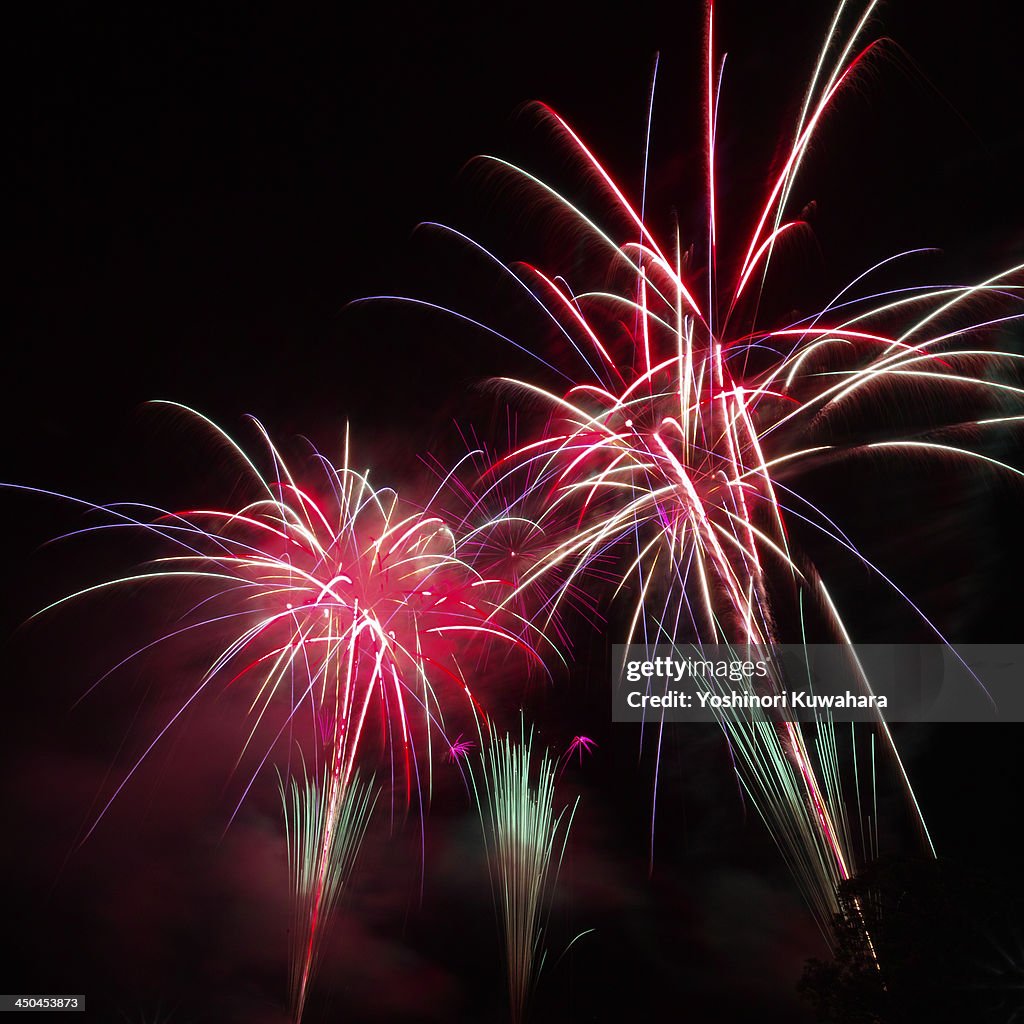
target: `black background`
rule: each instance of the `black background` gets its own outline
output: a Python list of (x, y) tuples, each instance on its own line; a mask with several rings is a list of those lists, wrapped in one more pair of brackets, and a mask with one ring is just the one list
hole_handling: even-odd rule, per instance
[[(382, 306), (345, 307), (363, 295), (432, 293), (438, 272), (430, 239), (411, 234), (420, 220), (452, 220), (514, 259), (516, 231), (492, 217), (488, 184), (462, 167), (474, 154), (491, 151), (573, 181), (523, 101), (544, 99), (568, 118), (632, 195), (639, 193), (650, 64), (661, 50), (648, 207), (660, 229), (675, 208), (685, 231), (701, 228), (701, 11), (695, 3), (603, 14), (587, 7), (415, 9), (116, 10), (69, 4), (38, 6), (9, 25), (7, 230), (13, 313), (4, 349), (3, 479), (105, 502), (131, 498), (176, 507), (224, 492), (195, 435), (140, 405), (164, 397), (196, 407), (236, 433), (250, 411), (281, 438), (304, 432), (332, 452), (346, 421), (377, 478), (417, 487), (419, 450), (453, 451), (452, 419), (481, 400), (470, 390), (479, 379), (530, 365), (495, 342)], [(223, 836), (237, 793), (227, 784), (240, 735), (218, 712), (198, 719), (123, 795), (84, 847), (70, 853), (80, 827), (93, 821), (132, 749), (161, 722), (160, 679), (115, 679), (73, 711), (72, 702), (144, 631), (153, 610), (118, 604), (16, 628), (42, 604), (108, 574), (105, 548), (38, 547), (78, 521), (67, 505), (7, 492), (3, 497), (9, 562), (5, 574), (5, 884), (12, 955), (0, 971), (0, 990), (86, 991), (96, 1020), (277, 1021), (284, 988), (284, 884), (272, 778)], [(742, 805), (715, 735), (679, 732), (666, 751), (654, 876), (647, 880), (651, 753), (638, 762), (635, 733), (604, 724), (604, 693), (585, 678), (603, 673), (599, 640), (560, 694), (538, 697), (551, 743), (588, 730), (603, 743), (594, 758), (565, 776), (584, 796), (552, 940), (555, 952), (584, 927), (598, 927), (549, 973), (538, 997), (538, 1019), (611, 1020), (675, 1014), (799, 1019), (792, 989), (803, 959), (823, 946), (760, 824)], [(997, 3), (978, 2), (941, 17), (930, 3), (890, 4), (873, 23), (894, 41), (840, 102), (810, 157), (793, 205), (817, 202), (798, 300), (810, 301), (902, 247), (939, 246), (919, 276), (940, 281), (976, 280), (1021, 259), (1021, 74), (1013, 37)], [(428, 823), (424, 897), (416, 821), (369, 839), (363, 890), (333, 937), (327, 981), (309, 1019), (500, 1020), (502, 978), (476, 831), (456, 779), (447, 778)], [(925, 490), (874, 495), (867, 477), (824, 485), (871, 557), (891, 571), (957, 641), (1019, 641), (1019, 492), (990, 476), (934, 479), (917, 469)], [(820, 4), (732, 5), (719, 10), (721, 46), (729, 52), (719, 134), (723, 221), (739, 233), (790, 124), (830, 12)], [(912, 776), (941, 851), (998, 874), (1019, 862), (1002, 823), (1019, 811), (1019, 728), (903, 730)], [(856, 572), (836, 589), (859, 637), (897, 639), (910, 617)]]

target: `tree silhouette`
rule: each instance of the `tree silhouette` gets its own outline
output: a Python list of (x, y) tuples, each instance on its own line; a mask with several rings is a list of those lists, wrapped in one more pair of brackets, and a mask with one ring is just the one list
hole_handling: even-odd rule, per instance
[(877, 861), (838, 888), (840, 911), (833, 920), (834, 959), (830, 962), (808, 961), (798, 988), (816, 1010), (818, 1020), (832, 1024), (1009, 1024), (1024, 1021), (1024, 904), (1021, 893), (991, 879), (983, 879), (951, 863), (933, 860), (890, 859)]

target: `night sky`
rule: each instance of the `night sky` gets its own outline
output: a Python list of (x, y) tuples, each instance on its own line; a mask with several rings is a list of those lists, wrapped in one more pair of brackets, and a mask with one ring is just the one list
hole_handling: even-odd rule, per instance
[[(40, 6), (11, 25), (13, 87), (7, 91), (9, 280), (14, 301), (5, 351), (1, 479), (103, 502), (138, 500), (169, 508), (227, 500), (232, 485), (197, 433), (143, 403), (161, 397), (192, 406), (249, 441), (241, 416), (252, 412), (284, 441), (302, 433), (333, 455), (347, 422), (375, 481), (425, 494), (423, 451), (449, 459), (462, 444), (454, 424), (472, 419), (485, 435), (504, 419), (482, 379), (535, 372), (529, 360), (489, 337), (386, 304), (348, 305), (364, 295), (437, 296), (464, 310), (486, 311), (491, 284), (464, 271), (420, 221), (451, 222), (507, 259), (551, 257), (536, 221), (467, 161), (477, 153), (498, 153), (572, 189), (575, 173), (525, 103), (543, 99), (570, 120), (632, 196), (640, 190), (647, 96), (654, 53), (661, 51), (647, 204), (653, 225), (698, 233), (701, 223), (701, 5), (690, 2), (608, 18), (582, 6), (492, 7), (446, 12), (387, 5), (231, 12)], [(8, 558), (4, 574), (3, 845), (7, 943), (0, 992), (85, 992), (92, 1020), (284, 1022), (287, 892), (276, 778), (266, 771), (229, 826), (244, 784), (234, 766), (246, 729), (233, 697), (211, 700), (174, 731), (79, 847), (126, 768), (173, 711), (200, 659), (187, 648), (114, 676), (78, 704), (95, 679), (161, 628), (159, 602), (113, 598), (23, 624), (41, 606), (130, 564), (139, 551), (113, 540), (45, 545), (82, 522), (70, 505), (3, 491)], [(665, 743), (653, 871), (648, 870), (653, 755), (632, 727), (607, 722), (607, 646), (622, 626), (613, 612), (604, 634), (580, 636), (575, 670), (527, 695), (543, 739), (560, 748), (582, 731), (600, 742), (594, 756), (564, 773), (564, 799), (581, 795), (534, 1020), (809, 1020), (794, 991), (804, 960), (827, 949), (762, 824), (740, 798), (717, 732), (678, 726)], [(1024, 258), (1024, 87), (1014, 40), (997, 3), (981, 0), (937, 21), (931, 3), (883, 6), (874, 31), (895, 40), (833, 111), (797, 185), (794, 208), (813, 202), (814, 239), (798, 261), (792, 304), (820, 302), (872, 263), (906, 247), (936, 246), (940, 251), (906, 270), (903, 282), (979, 280)], [(417, 817), (371, 828), (353, 895), (332, 932), (308, 1021), (501, 1021), (505, 985), (478, 826), (456, 771), (444, 765), (422, 837)], [(868, 556), (897, 577), (955, 642), (1019, 642), (1022, 492), (990, 475), (899, 473), (877, 481), (864, 470), (820, 485)], [(724, 5), (719, 10), (720, 47), (729, 52), (720, 117), (723, 229), (741, 233), (792, 120), (831, 12), (822, 4)], [(1005, 821), (1019, 815), (1024, 726), (898, 728), (897, 737), (940, 852), (980, 873), (1008, 880), (1021, 865)], [(923, 639), (901, 601), (837, 560), (835, 590), (855, 637), (867, 640)], [(520, 691), (495, 699), (512, 725)], [(993, 454), (1019, 459), (1020, 446), (1005, 438)], [(1021, 349), (1020, 332), (1004, 332), (999, 347)], [(891, 850), (911, 842), (894, 824)], [(596, 928), (557, 961), (571, 937)]]

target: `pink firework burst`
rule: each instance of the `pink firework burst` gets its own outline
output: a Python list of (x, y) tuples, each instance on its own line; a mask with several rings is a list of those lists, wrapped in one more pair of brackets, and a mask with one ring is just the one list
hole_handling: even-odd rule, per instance
[[(484, 577), (498, 581), (505, 590), (503, 605), (520, 624), (526, 640), (538, 630), (552, 641), (551, 653), (568, 652), (572, 647), (571, 619), (581, 619), (596, 626), (603, 622), (595, 589), (578, 586), (557, 572), (538, 575), (536, 569), (544, 564), (573, 525), (570, 511), (545, 501), (531, 465), (506, 464), (471, 433), (468, 450), (455, 471), (444, 473), (444, 495), (459, 542), (458, 555)], [(593, 577), (601, 573), (601, 561), (595, 558), (590, 567)], [(610, 571), (604, 574), (605, 582), (615, 582)], [(534, 662), (534, 667), (541, 672), (544, 667)], [(510, 438), (516, 433), (509, 427)]]
[(443, 729), (445, 709), (459, 702), (475, 717), (482, 711), (461, 665), (475, 645), (499, 641), (535, 660), (539, 633), (501, 608), (508, 584), (484, 576), (460, 558), (455, 533), (438, 514), (403, 502), (393, 489), (373, 487), (367, 474), (349, 466), (347, 438), (343, 463), (336, 467), (318, 453), (311, 453), (312, 474), (292, 470), (258, 422), (270, 469), (264, 472), (227, 434), (204, 418), (187, 409), (229, 447), (249, 481), (244, 497), (228, 508), (197, 508), (167, 513), (146, 524), (111, 508), (119, 524), (140, 526), (170, 551), (139, 571), (63, 599), (115, 586), (169, 583), (189, 602), (165, 640), (193, 631), (212, 638), (210, 663), (186, 700), (160, 731), (111, 796), (108, 807), (158, 742), (201, 695), (217, 684), (249, 692), (253, 725), (246, 745), (270, 731), (259, 767), (272, 758), (304, 717), (316, 738), (313, 781), (293, 786), (292, 858), (300, 920), (293, 959), (294, 1019), (301, 1018), (318, 953), (323, 924), (353, 861), (374, 800), (356, 773), (361, 754), (369, 744), (385, 755), (407, 806), (430, 764), (429, 745), (420, 748), (435, 726)]
[(467, 758), (476, 746), (475, 742), (464, 738), (461, 732), (453, 742), (449, 745), (446, 760), (450, 763), (454, 764)]
[(582, 764), (584, 754), (591, 755), (598, 745), (594, 740), (586, 736), (578, 735), (573, 737), (565, 752), (565, 756), (567, 760), (572, 758), (573, 754), (577, 754), (579, 758), (579, 763)]
[[(590, 585), (613, 551), (618, 559), (618, 590), (632, 597), (626, 642), (769, 645), (780, 640), (778, 620), (819, 608), (833, 636), (851, 639), (819, 571), (794, 542), (794, 527), (816, 531), (903, 595), (898, 586), (861, 554), (835, 520), (800, 490), (800, 473), (840, 459), (921, 459), (1020, 473), (971, 446), (971, 438), (1021, 419), (1023, 389), (999, 376), (1022, 356), (990, 351), (983, 336), (1021, 318), (1021, 265), (969, 284), (881, 291), (870, 284), (881, 269), (914, 253), (890, 255), (843, 287), (821, 309), (797, 319), (772, 319), (771, 310), (793, 306), (778, 296), (778, 268), (792, 240), (809, 230), (800, 215), (790, 215), (799, 172), (822, 121), (880, 44), (859, 42), (876, 4), (871, 2), (846, 33), (841, 5), (822, 47), (787, 149), (771, 170), (748, 234), (736, 241), (720, 232), (716, 140), (722, 66), (715, 48), (714, 7), (708, 6), (703, 96), (706, 130), (703, 178), (706, 235), (687, 250), (678, 235), (661, 240), (645, 214), (645, 197), (634, 203), (572, 126), (546, 105), (539, 110), (576, 159), (607, 212), (608, 227), (531, 173), (497, 158), (480, 158), (555, 213), (551, 223), (568, 229), (577, 272), (599, 265), (599, 281), (570, 284), (570, 271), (488, 258), (529, 294), (575, 369), (560, 388), (522, 379), (499, 382), (548, 414), (542, 431), (493, 462), (492, 473), (520, 480), (523, 506), (538, 502), (537, 520), (564, 524), (533, 567), (515, 578), (512, 597), (550, 582), (553, 609)], [(798, 726), (723, 721), (736, 764), (822, 921), (835, 912), (835, 886), (855, 870), (853, 841), (841, 795), (821, 781), (835, 752), (828, 738), (818, 760)], [(927, 831), (885, 722), (876, 725), (896, 763), (927, 842)], [(469, 242), (474, 258), (487, 251)]]

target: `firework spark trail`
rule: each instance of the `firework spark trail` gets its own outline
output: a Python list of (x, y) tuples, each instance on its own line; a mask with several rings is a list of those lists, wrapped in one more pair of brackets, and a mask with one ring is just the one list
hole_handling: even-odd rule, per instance
[(504, 934), (511, 1021), (518, 1024), (524, 1019), (529, 995), (544, 961), (543, 941), (546, 922), (577, 803), (554, 812), (554, 793), (558, 762), (545, 748), (538, 764), (533, 754), (533, 732), (521, 724), (521, 737), (491, 735), (489, 743), (481, 743), (481, 782), (471, 772), (471, 781), (485, 838), (492, 890)]
[[(502, 641), (536, 661), (544, 636), (500, 606), (510, 587), (478, 572), (458, 556), (455, 534), (438, 514), (401, 501), (394, 490), (373, 488), (366, 474), (351, 469), (347, 436), (340, 468), (313, 451), (311, 483), (302, 485), (260, 424), (253, 420), (264, 442), (269, 471), (264, 473), (233, 439), (200, 414), (168, 402), (198, 420), (235, 456), (247, 481), (249, 496), (229, 509), (195, 509), (163, 514), (148, 523), (116, 507), (107, 510), (116, 522), (78, 532), (134, 526), (178, 553), (159, 558), (138, 572), (69, 595), (54, 605), (113, 587), (170, 581), (195, 587), (184, 617), (159, 641), (139, 649), (137, 655), (188, 631), (208, 631), (215, 655), (193, 691), (126, 774), (92, 828), (164, 735), (214, 682), (249, 691), (252, 724), (237, 764), (259, 735), (271, 735), (242, 799), (269, 758), (299, 739), (300, 718), (306, 718), (319, 738), (313, 772), (318, 781), (292, 791), (295, 883), (305, 924), (292, 940), (301, 944), (294, 996), (295, 1021), (301, 1019), (327, 914), (355, 854), (369, 808), (368, 790), (356, 785), (357, 757), (366, 745), (372, 709), (379, 708), (381, 753), (389, 754), (392, 808), (430, 797), (434, 729), (444, 729), (444, 710), (457, 700), (476, 720), (480, 709), (460, 664), (476, 643)], [(226, 624), (233, 627), (228, 643), (219, 634)], [(417, 734), (423, 737), (425, 748), (417, 752)]]
[(372, 779), (364, 784), (356, 771), (343, 793), (330, 775), (319, 781), (305, 776), (302, 786), (292, 777), (289, 787), (280, 778), (280, 791), (285, 814), (289, 868), (293, 885), (293, 935), (309, 937), (306, 946), (293, 945), (290, 968), (292, 995), (296, 1021), (301, 1019), (311, 977), (316, 968), (319, 951), (313, 941), (319, 933), (318, 923), (337, 907), (351, 874), (377, 798)]
[[(452, 470), (428, 457), (428, 467), (444, 482), (430, 504), (443, 504), (458, 541), (458, 555), (479, 573), (509, 588), (505, 606), (511, 609), (527, 637), (537, 631), (554, 642), (548, 648), (563, 662), (573, 643), (568, 614), (594, 625), (603, 622), (595, 589), (575, 586), (555, 572), (538, 575), (535, 570), (550, 556), (562, 537), (576, 526), (573, 510), (555, 508), (546, 500), (530, 465), (515, 464), (505, 467), (490, 448), (479, 441), (474, 432), (462, 437), (468, 451)], [(601, 573), (596, 559), (590, 566), (592, 581)], [(604, 583), (617, 582), (613, 572), (604, 573)], [(507, 436), (514, 439), (516, 431), (510, 422)], [(549, 671), (538, 663), (537, 671)]]
[[(500, 158), (482, 157), (497, 173), (510, 176), (572, 221), (575, 242), (588, 237), (608, 267), (601, 290), (572, 291), (564, 275), (521, 263), (502, 268), (523, 287), (581, 364), (581, 375), (559, 392), (530, 381), (502, 379), (500, 383), (550, 411), (541, 437), (519, 445), (491, 467), (496, 478), (522, 473), (549, 520), (574, 522), (520, 580), (512, 596), (555, 579), (554, 611), (612, 551), (630, 551), (618, 589), (637, 595), (626, 642), (669, 643), (679, 639), (764, 647), (776, 640), (779, 612), (812, 602), (844, 643), (850, 636), (813, 564), (791, 546), (790, 523), (799, 519), (869, 564), (827, 515), (798, 493), (791, 483), (802, 467), (856, 455), (930, 455), (1019, 474), (1018, 469), (953, 442), (951, 435), (1020, 422), (1022, 389), (987, 373), (1022, 356), (988, 351), (974, 339), (1021, 318), (1021, 266), (976, 284), (907, 289), (858, 297), (853, 290), (894, 256), (863, 273), (818, 313), (794, 323), (760, 324), (768, 271), (804, 223), (787, 215), (796, 180), (816, 131), (840, 94), (880, 44), (859, 41), (875, 6), (872, 1), (844, 34), (845, 3), (837, 10), (816, 64), (782, 168), (770, 177), (754, 230), (727, 260), (716, 208), (716, 133), (721, 73), (714, 50), (713, 11), (708, 7), (705, 98), (708, 241), (704, 284), (677, 242), (673, 256), (578, 134), (552, 109), (540, 104), (541, 114), (567, 142), (619, 228), (605, 228), (540, 178)], [(817, 767), (801, 728), (791, 723), (745, 722), (723, 720), (743, 781), (824, 921), (835, 911), (835, 885), (855, 868), (854, 843), (823, 721)], [(892, 440), (841, 442), (832, 425), (872, 411), (882, 397), (896, 409), (925, 390), (941, 397), (925, 430)], [(924, 820), (884, 720), (876, 729), (897, 764), (925, 836)], [(963, 326), (964, 314), (998, 302), (1013, 308)], [(478, 243), (452, 232), (476, 258), (500, 262)], [(992, 415), (996, 402), (1016, 402), (1012, 413)], [(491, 334), (525, 347), (489, 326)]]

